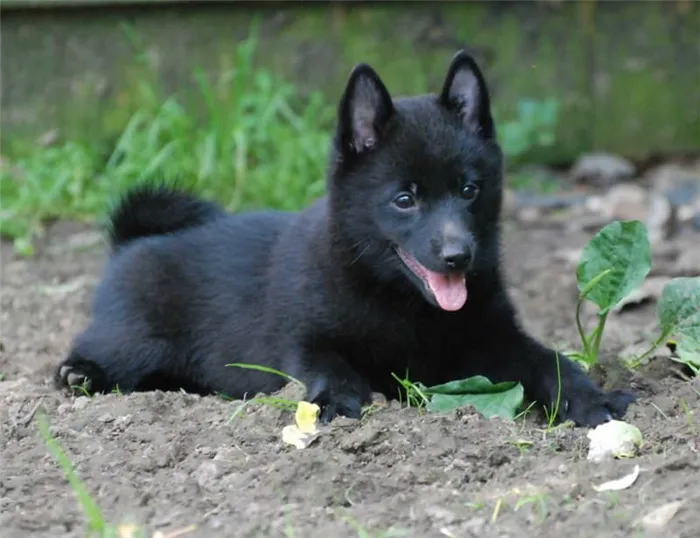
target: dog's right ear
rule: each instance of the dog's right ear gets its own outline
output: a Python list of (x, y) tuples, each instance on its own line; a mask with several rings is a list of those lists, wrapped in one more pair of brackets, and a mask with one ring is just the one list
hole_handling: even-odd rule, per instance
[(363, 63), (355, 66), (350, 75), (340, 102), (338, 113), (338, 136), (342, 152), (356, 155), (369, 152), (379, 144), (385, 132), (385, 128), (394, 111), (392, 100), (388, 91), (378, 75), (369, 65)]
[(495, 138), (495, 129), (491, 111), (489, 92), (483, 75), (475, 60), (464, 51), (459, 51), (453, 58), (450, 64), (439, 99), (441, 104), (458, 115), (462, 123), (467, 130), (486, 139)]

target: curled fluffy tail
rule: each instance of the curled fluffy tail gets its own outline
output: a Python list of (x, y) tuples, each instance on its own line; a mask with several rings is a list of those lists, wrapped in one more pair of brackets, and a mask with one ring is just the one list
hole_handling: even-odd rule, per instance
[(224, 214), (223, 210), (216, 204), (200, 199), (188, 192), (163, 185), (141, 185), (130, 190), (123, 196), (111, 213), (108, 224), (111, 247), (116, 249), (133, 240), (142, 237), (167, 234), (201, 225)]

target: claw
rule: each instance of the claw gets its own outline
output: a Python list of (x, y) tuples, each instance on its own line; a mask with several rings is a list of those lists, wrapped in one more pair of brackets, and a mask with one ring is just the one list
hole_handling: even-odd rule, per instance
[(67, 377), (67, 384), (70, 386), (81, 386), (85, 383), (85, 388), (88, 389), (90, 384), (88, 378), (81, 374), (70, 373)]
[(79, 372), (75, 372), (72, 366), (62, 366), (59, 370), (59, 377), (62, 383), (63, 383), (68, 387), (83, 386), (89, 390), (90, 386), (90, 381), (87, 376)]

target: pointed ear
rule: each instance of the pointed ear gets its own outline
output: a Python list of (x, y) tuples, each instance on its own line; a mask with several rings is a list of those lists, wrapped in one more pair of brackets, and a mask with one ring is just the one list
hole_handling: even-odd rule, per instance
[(358, 64), (351, 72), (339, 105), (338, 132), (342, 152), (354, 154), (366, 153), (376, 147), (383, 137), (385, 128), (394, 111), (391, 97), (377, 73), (368, 64)]
[(474, 59), (464, 51), (460, 51), (452, 58), (439, 100), (442, 105), (458, 114), (465, 127), (471, 132), (486, 139), (495, 138), (495, 130), (490, 108), (490, 100), (487, 87), (482, 73)]

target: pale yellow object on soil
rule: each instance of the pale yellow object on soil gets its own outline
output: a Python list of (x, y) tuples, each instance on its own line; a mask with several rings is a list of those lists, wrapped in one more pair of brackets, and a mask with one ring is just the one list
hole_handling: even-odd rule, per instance
[(617, 491), (629, 488), (634, 484), (638, 477), (640, 472), (640, 467), (636, 464), (632, 472), (618, 479), (612, 480), (599, 485), (592, 485), (593, 489), (598, 492), (611, 491)]
[(312, 434), (317, 432), (317, 423), (320, 412), (320, 407), (316, 404), (311, 403), (304, 401), (299, 401), (295, 415), (296, 424), (300, 431), (304, 433), (308, 433)]
[(586, 459), (598, 462), (612, 458), (631, 458), (635, 456), (637, 452), (637, 448), (642, 444), (643, 440), (641, 432), (637, 427), (623, 421), (612, 420), (589, 431), (587, 435), (590, 441), (589, 451)]
[(296, 424), (285, 426), (282, 431), (282, 438), (285, 443), (293, 445), (299, 449), (307, 448), (320, 434), (317, 427), (318, 417), (320, 413), (320, 406), (304, 401), (300, 401), (297, 406), (295, 417)]

